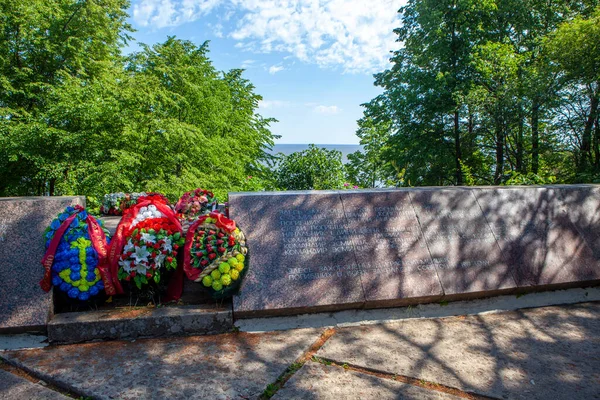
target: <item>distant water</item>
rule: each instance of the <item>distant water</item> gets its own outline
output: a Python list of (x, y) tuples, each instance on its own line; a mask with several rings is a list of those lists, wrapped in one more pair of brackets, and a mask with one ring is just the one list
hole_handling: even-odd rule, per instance
[[(318, 147), (323, 148), (329, 150), (339, 150), (342, 154), (342, 160), (344, 163), (348, 162), (347, 155), (355, 152), (362, 149), (362, 145), (335, 144), (314, 144)], [(298, 151), (302, 151), (308, 149), (309, 145), (307, 144), (276, 144), (273, 149), (272, 154), (283, 153), (284, 155), (288, 155)]]

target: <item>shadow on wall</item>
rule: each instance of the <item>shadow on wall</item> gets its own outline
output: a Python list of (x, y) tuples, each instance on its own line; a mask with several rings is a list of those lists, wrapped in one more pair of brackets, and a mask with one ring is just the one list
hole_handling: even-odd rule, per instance
[(524, 290), (540, 290), (573, 286), (600, 280), (600, 236), (600, 188), (588, 186), (553, 186), (548, 187), (413, 188), (397, 190), (330, 192), (240, 196), (230, 203), (232, 216), (246, 230), (252, 257), (251, 269), (242, 288), (242, 297), (236, 309), (253, 310), (312, 307), (357, 308), (361, 303), (370, 307), (401, 305), (401, 300), (412, 299), (416, 302), (431, 302), (441, 298), (454, 299), (487, 296)]

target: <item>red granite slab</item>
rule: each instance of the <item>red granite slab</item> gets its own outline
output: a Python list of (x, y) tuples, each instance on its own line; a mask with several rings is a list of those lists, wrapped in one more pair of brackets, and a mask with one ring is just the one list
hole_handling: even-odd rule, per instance
[(393, 306), (428, 301), (435, 301), (444, 294), (434, 264), (422, 235), (416, 215), (411, 204), (409, 192), (404, 190), (385, 190), (387, 191), (349, 192), (341, 194), (350, 234), (356, 250), (356, 255), (361, 271), (361, 277), (368, 307)]
[(495, 292), (510, 291), (516, 289), (516, 283), (508, 265), (503, 258), (493, 233), (488, 225), (471, 189), (461, 188), (448, 189), (436, 188), (435, 189), (411, 190), (411, 199), (428, 247), (436, 266), (445, 295), (450, 296), (468, 295), (483, 292), (491, 294)]
[(234, 297), (234, 314), (236, 318), (242, 317), (322, 311), (361, 307), (365, 300), (358, 269), (339, 194), (335, 192), (281, 192), (269, 193), (229, 194), (229, 214), (246, 234), (249, 251), (249, 269), (238, 295)]
[(44, 230), (51, 222), (65, 207), (76, 204), (85, 205), (85, 197), (23, 197), (19, 198), (0, 198), (0, 331), (13, 331), (39, 329), (44, 328), (47, 323), (52, 311), (52, 295), (41, 290), (39, 282), (43, 276), (43, 268), (40, 261), (45, 251), (43, 235)]
[(566, 185), (555, 188), (560, 194), (562, 208), (572, 222), (581, 233), (589, 247), (591, 248), (597, 260), (600, 260), (600, 187), (588, 185)]
[[(504, 253), (505, 258), (511, 267), (517, 283), (519, 287), (537, 286), (540, 290), (546, 286), (567, 285), (599, 278), (597, 259), (563, 206), (561, 188), (529, 187), (476, 189), (476, 197)], [(588, 197), (582, 193), (578, 195)]]

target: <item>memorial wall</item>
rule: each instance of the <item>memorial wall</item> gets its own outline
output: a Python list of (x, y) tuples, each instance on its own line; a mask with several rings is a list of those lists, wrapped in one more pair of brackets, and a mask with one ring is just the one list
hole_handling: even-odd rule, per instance
[(52, 313), (52, 295), (43, 291), (40, 287), (39, 282), (43, 275), (43, 268), (40, 262), (44, 253), (44, 231), (50, 223), (65, 207), (77, 205), (85, 206), (85, 197), (60, 197), (30, 197), (0, 198), (0, 332), (6, 331), (28, 329), (44, 329)]
[(523, 187), (423, 188), (341, 191), (230, 193), (230, 215), (245, 230), (250, 251), (249, 271), (238, 296), (234, 297), (234, 312), (236, 317), (264, 316), (368, 307), (388, 307), (446, 300), (454, 300), (546, 289), (595, 285), (600, 278), (600, 188), (591, 184), (541, 187)]
[[(239, 292), (233, 299), (234, 318), (296, 314), (347, 309), (389, 307), (563, 288), (592, 286), (600, 283), (600, 185), (557, 185), (544, 187), (460, 187), (325, 191), (230, 193), (229, 213), (246, 236), (247, 272)], [(38, 286), (44, 270), (39, 262), (44, 252), (43, 231), (65, 206), (85, 203), (82, 197), (42, 197), (38, 198), (1, 198), (0, 218), (0, 331), (44, 329), (53, 311), (52, 297)]]

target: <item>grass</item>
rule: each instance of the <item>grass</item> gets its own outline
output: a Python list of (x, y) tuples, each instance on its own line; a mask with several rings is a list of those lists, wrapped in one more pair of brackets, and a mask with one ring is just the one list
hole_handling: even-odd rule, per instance
[(325, 365), (329, 365), (333, 364), (329, 361), (316, 356), (313, 356), (311, 360), (314, 362), (316, 362)]
[(269, 399), (278, 391), (279, 387), (279, 385), (275, 384), (268, 384), (266, 388), (262, 394), (261, 398)]
[(283, 385), (294, 373), (301, 369), (305, 362), (294, 362), (285, 370), (283, 374), (279, 376), (277, 380), (273, 383), (267, 385), (260, 398), (262, 400), (270, 399)]

